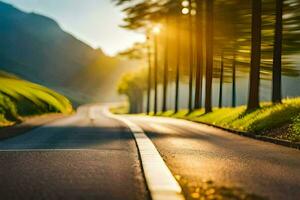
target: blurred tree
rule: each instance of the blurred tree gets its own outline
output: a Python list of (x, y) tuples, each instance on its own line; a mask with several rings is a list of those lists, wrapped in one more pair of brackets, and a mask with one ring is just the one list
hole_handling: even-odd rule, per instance
[(272, 90), (272, 99), (273, 103), (281, 103), (281, 72), (282, 62), (281, 64), (282, 56), (282, 31), (283, 27), (282, 23), (283, 11), (283, 0), (276, 0), (276, 18), (275, 27), (274, 46), (273, 65), (273, 69)]
[(196, 81), (195, 90), (195, 104), (193, 108), (198, 109), (202, 107), (202, 96), (203, 72), (204, 64), (203, 60), (204, 54), (203, 56), (204, 48), (204, 21), (204, 5), (205, 1), (201, 0), (196, 0), (196, 27), (196, 48), (197, 56), (196, 61), (197, 59), (196, 72), (196, 78), (195, 83)]
[(128, 97), (129, 105), (130, 105), (129, 112), (132, 114), (141, 113), (143, 110), (143, 97), (144, 91), (147, 87), (144, 81), (145, 76), (146, 78), (146, 72), (145, 74), (143, 70), (142, 72), (125, 74), (120, 81), (119, 85), (118, 86), (118, 90), (119, 94), (122, 94), (127, 96)]
[(166, 16), (165, 25), (165, 43), (164, 50), (165, 48), (164, 56), (164, 60), (163, 81), (163, 97), (162, 108), (162, 112), (168, 111), (167, 110), (167, 100), (168, 84), (168, 80), (169, 62), (169, 20), (168, 16)]
[[(299, 53), (300, 33), (300, 0), (294, 0), (269, 0), (205, 0), (184, 0), (188, 3), (188, 10), (181, 10), (183, 0), (155, 0), (151, 1), (141, 0), (114, 0), (120, 5), (125, 5), (124, 12), (126, 16), (122, 27), (138, 31), (147, 30), (151, 24), (161, 23), (165, 24), (166, 18), (168, 18), (169, 25), (165, 27), (158, 40), (158, 49), (164, 49), (164, 53), (158, 52), (158, 63), (165, 61), (163, 67), (158, 69), (159, 76), (157, 82), (163, 85), (163, 111), (167, 108), (166, 100), (169, 82), (174, 81), (175, 85), (175, 112), (179, 107), (179, 85), (183, 83), (188, 85), (189, 89), (187, 97), (189, 110), (200, 108), (202, 103), (202, 88), (205, 88), (205, 108), (207, 113), (212, 110), (212, 80), (221, 77), (221, 70), (217, 66), (223, 62), (223, 83), (230, 83), (232, 90), (232, 107), (236, 106), (237, 78), (249, 79), (249, 86), (248, 109), (253, 109), (259, 106), (259, 87), (260, 79), (271, 81), (273, 78), (272, 100), (277, 103), (281, 97), (281, 74), (287, 76), (298, 76), (299, 72), (295, 64), (295, 60), (292, 56)], [(192, 9), (196, 9), (195, 17), (191, 17)], [(191, 102), (193, 92), (196, 98)], [(220, 60), (222, 51), (225, 56)], [(205, 77), (205, 85), (201, 83)], [(183, 16), (182, 12), (190, 15)], [(192, 80), (195, 74), (196, 80)], [(196, 48), (191, 45), (193, 42)]]
[(175, 19), (177, 19), (176, 24), (176, 64), (175, 81), (175, 105), (174, 112), (177, 113), (179, 108), (179, 92), (180, 76), (181, 58), (181, 15), (180, 15)]
[(205, 112), (207, 113), (212, 112), (212, 89), (213, 69), (213, 51), (214, 46), (213, 44), (214, 26), (213, 21), (214, 23), (214, 0), (206, 0), (206, 51), (206, 75), (205, 96)]
[(262, 0), (252, 0), (252, 41), (251, 54), (250, 83), (250, 87), (248, 101), (248, 105), (247, 109), (249, 110), (253, 110), (254, 109), (259, 108), (259, 91), (260, 73), (261, 51), (261, 34), (262, 12)]
[(223, 85), (224, 71), (224, 53), (222, 50), (221, 57), (220, 75), (220, 79), (219, 92), (219, 108), (222, 108), (223, 89)]
[(190, 114), (193, 110), (193, 88), (194, 62), (194, 21), (193, 23), (194, 17), (194, 9), (195, 9), (193, 5), (194, 1), (192, 0), (188, 0), (188, 7), (187, 7), (189, 11), (188, 14), (188, 29), (189, 33), (188, 37), (189, 51), (189, 84), (188, 103), (188, 108)]

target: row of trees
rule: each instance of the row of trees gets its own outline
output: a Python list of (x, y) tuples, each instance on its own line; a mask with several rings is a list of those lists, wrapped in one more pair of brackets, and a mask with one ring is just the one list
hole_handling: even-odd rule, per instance
[[(259, 90), (261, 78), (272, 78), (272, 103), (280, 103), (282, 98), (281, 91), (281, 74), (298, 75), (289, 56), (297, 53), (299, 45), (299, 29), (300, 20), (299, 11), (300, 0), (291, 0), (287, 1), (279, 0), (177, 0), (144, 1), (136, 0), (115, 0), (118, 6), (124, 6), (125, 18), (123, 27), (128, 29), (145, 32), (148, 36), (148, 43), (144, 45), (136, 45), (133, 49), (122, 53), (129, 55), (137, 54), (147, 56), (149, 65), (147, 91), (147, 112), (150, 112), (150, 92), (153, 88), (155, 94), (154, 103), (154, 112), (157, 113), (157, 85), (161, 82), (163, 86), (163, 94), (162, 111), (166, 111), (168, 84), (171, 80), (175, 82), (175, 112), (178, 111), (180, 77), (187, 77), (189, 88), (188, 107), (189, 111), (203, 107), (202, 98), (203, 94), (205, 98), (204, 106), (207, 113), (212, 111), (212, 86), (213, 78), (219, 78), (220, 82), (219, 99), (219, 106), (222, 107), (223, 83), (229, 80), (232, 85), (232, 106), (236, 106), (236, 82), (237, 74), (249, 74), (249, 87), (248, 110), (259, 108)], [(162, 33), (158, 36), (158, 24), (162, 24)], [(159, 61), (163, 61), (163, 67), (160, 67)], [(158, 49), (164, 49), (161, 53)], [(149, 43), (150, 39), (155, 42)], [(283, 16), (286, 17), (283, 23)]]

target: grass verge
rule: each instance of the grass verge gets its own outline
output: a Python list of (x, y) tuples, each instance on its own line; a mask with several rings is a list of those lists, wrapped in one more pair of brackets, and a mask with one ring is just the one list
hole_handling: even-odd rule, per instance
[[(172, 110), (158, 113), (156, 116), (171, 117), (189, 120), (213, 125), (235, 131), (251, 133), (258, 135), (270, 136), (270, 137), (287, 140), (295, 142), (300, 142), (300, 97), (296, 98), (284, 99), (282, 104), (262, 103), (259, 109), (249, 112), (246, 111), (246, 106), (242, 106), (234, 108), (214, 108), (212, 113), (205, 114), (204, 109), (196, 110), (189, 114), (187, 110), (181, 110), (175, 114)], [(125, 106), (110, 110), (117, 114), (122, 114), (126, 113), (127, 109)], [(115, 110), (120, 111), (122, 112), (115, 112)], [(153, 113), (149, 115), (153, 115)]]
[(72, 105), (68, 99), (62, 95), (47, 88), (18, 78), (10, 74), (0, 72), (0, 127), (12, 125), (18, 122), (22, 121), (22, 118), (35, 115), (39, 115), (47, 113), (62, 113), (67, 114), (73, 111)]
[(188, 115), (188, 110), (182, 110), (177, 113), (172, 112), (174, 111), (169, 111), (162, 113), (158, 113), (158, 116), (162, 116), (180, 118), (214, 125), (235, 131), (246, 132), (254, 133), (260, 135), (265, 135), (277, 138), (284, 139), (296, 142), (300, 142), (300, 98), (295, 98), (291, 99), (285, 99), (282, 104), (262, 103), (260, 108), (250, 112), (246, 111), (246, 107), (242, 106), (235, 108), (215, 108), (212, 113), (205, 114), (204, 109), (196, 110)]

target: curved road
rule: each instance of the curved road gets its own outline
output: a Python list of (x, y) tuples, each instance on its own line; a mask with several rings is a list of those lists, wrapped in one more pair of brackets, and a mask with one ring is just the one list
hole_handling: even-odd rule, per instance
[(274, 200), (300, 200), (300, 151), (295, 149), (280, 146), (236, 135), (208, 126), (182, 120), (158, 117), (136, 116), (127, 116), (128, 119), (137, 124), (145, 130), (156, 146), (174, 175), (184, 178), (189, 183), (194, 184), (201, 183), (208, 180), (213, 181), (216, 185), (230, 187), (238, 187), (243, 189), (248, 193), (253, 193), (266, 198)]
[[(139, 159), (138, 152), (133, 136), (129, 131), (126, 125), (104, 115), (99, 106), (89, 105), (80, 108), (76, 115), (59, 120), (10, 139), (0, 141), (0, 199), (90, 199), (113, 200), (148, 200), (150, 196), (146, 186)], [(195, 186), (209, 180), (218, 186), (225, 186), (231, 188), (241, 187), (248, 193), (253, 193), (273, 200), (300, 200), (300, 154), (298, 150), (288, 148), (239, 136), (207, 126), (182, 120), (165, 118), (140, 116), (123, 116), (144, 129), (155, 145), (174, 175), (180, 180), (184, 180), (187, 186), (183, 185), (183, 187)], [(191, 197), (186, 193), (187, 197)]]

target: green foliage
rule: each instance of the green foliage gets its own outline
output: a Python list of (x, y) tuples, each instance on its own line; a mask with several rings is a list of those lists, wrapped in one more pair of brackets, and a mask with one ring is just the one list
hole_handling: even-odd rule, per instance
[(124, 75), (121, 80), (118, 86), (118, 90), (119, 94), (126, 95), (128, 99), (129, 103), (129, 113), (138, 113), (142, 112), (143, 102), (143, 95), (146, 88), (146, 84), (143, 78), (145, 74), (143, 70), (139, 73), (129, 73)]
[(299, 142), (300, 140), (300, 113), (299, 115), (294, 118), (293, 117), (293, 122), (290, 127), (289, 134), (289, 138), (293, 141)]
[(18, 119), (18, 115), (16, 105), (10, 98), (2, 94), (0, 94), (0, 122), (3, 123), (3, 122), (6, 123), (9, 121), (17, 121)]
[(115, 114), (128, 114), (129, 110), (129, 106), (127, 102), (126, 104), (116, 106), (110, 107), (110, 112), (114, 113)]
[(170, 115), (171, 111), (169, 111), (165, 114), (161, 114), (161, 116), (170, 116), (178, 118), (182, 118), (191, 120), (201, 122), (207, 123), (234, 130), (241, 131), (257, 133), (273, 129), (278, 128), (286, 124), (293, 124), (291, 130), (299, 135), (300, 125), (300, 119), (299, 115), (300, 111), (300, 98), (296, 98), (292, 99), (288, 99), (284, 100), (282, 104), (277, 104), (263, 103), (260, 108), (251, 112), (247, 112), (245, 106), (234, 108), (230, 108), (214, 109), (212, 113), (204, 114), (204, 110), (197, 110), (187, 116), (187, 110), (183, 110), (175, 114)]
[(59, 112), (67, 114), (72, 112), (72, 106), (68, 99), (61, 95), (49, 89), (39, 85), (23, 80), (17, 78), (11, 75), (1, 72), (0, 75), (0, 125), (4, 125), (8, 122), (15, 122), (20, 121), (23, 116), (37, 115), (40, 114), (52, 112)]
[(146, 89), (146, 82), (145, 84), (146, 73), (143, 72), (145, 71), (141, 71), (138, 73), (128, 73), (124, 75), (123, 76), (120, 81), (118, 85), (118, 92), (119, 94), (130, 95), (138, 91), (142, 91)]

